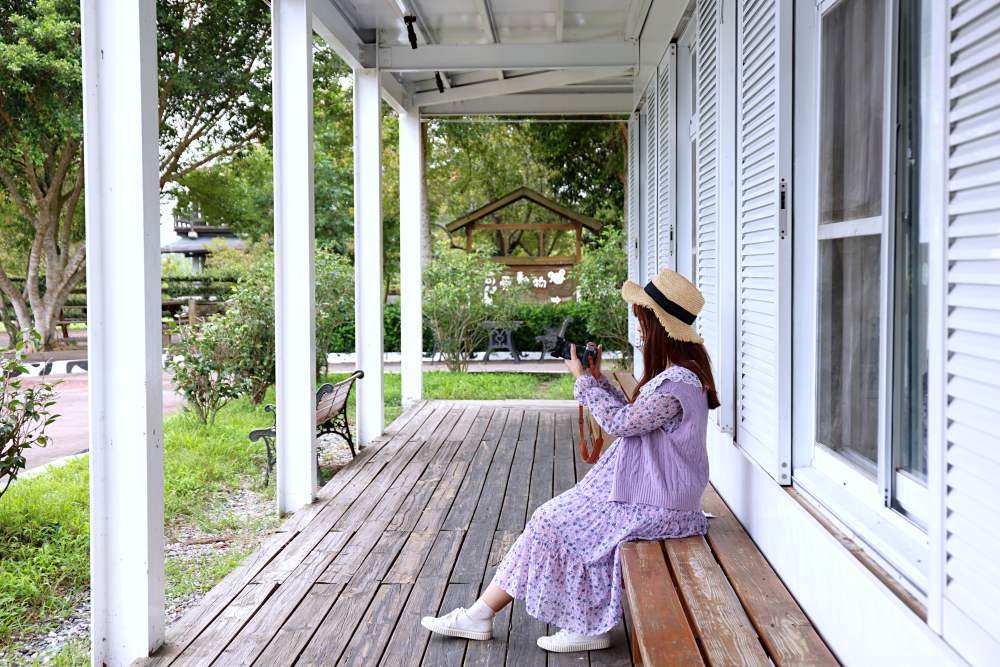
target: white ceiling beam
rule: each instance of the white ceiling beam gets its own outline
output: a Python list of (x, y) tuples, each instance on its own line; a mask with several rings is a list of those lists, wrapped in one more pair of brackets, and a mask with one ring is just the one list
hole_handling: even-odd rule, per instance
[(316, 0), (313, 4), (313, 28), (352, 69), (365, 68), (374, 66), (374, 47), (367, 45), (346, 15), (330, 0)]
[(390, 72), (382, 72), (380, 81), (382, 98), (387, 103), (398, 113), (405, 113), (407, 109), (411, 104), (411, 96), (400, 82)]
[[(490, 42), (495, 44), (500, 42), (493, 13), (492, 4), (490, 0), (477, 0), (477, 7), (486, 33), (486, 37)], [(501, 81), (505, 79), (505, 75), (503, 69), (496, 70), (496, 78)]]
[(536, 74), (525, 75), (500, 81), (493, 81), (457, 87), (442, 93), (436, 91), (417, 93), (414, 97), (414, 103), (419, 107), (432, 104), (438, 104), (506, 95), (576, 84), (619, 76), (623, 75), (623, 68), (596, 67), (592, 68), (558, 70)]
[(516, 116), (531, 115), (628, 115), (632, 105), (632, 97), (630, 93), (586, 94), (560, 93), (527, 93), (432, 105), (421, 108), (421, 116), (504, 115)]
[(379, 49), (379, 62), (381, 69), (389, 71), (466, 71), (486, 69), (556, 69), (611, 66), (626, 67), (635, 65), (637, 53), (636, 44), (629, 42), (609, 42), (603, 43), (449, 45), (426, 45), (415, 50), (400, 46), (383, 47)]

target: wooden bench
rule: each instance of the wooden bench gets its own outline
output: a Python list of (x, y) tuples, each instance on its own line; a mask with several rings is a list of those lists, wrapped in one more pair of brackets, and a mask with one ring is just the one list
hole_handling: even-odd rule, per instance
[[(837, 660), (724, 501), (710, 485), (702, 500), (703, 509), (711, 514), (708, 535), (681, 539), (629, 542), (621, 546), (624, 590), (632, 622), (632, 652), (634, 661), (652, 667), (683, 665), (759, 665), (763, 666), (838, 665)], [(630, 373), (614, 373), (614, 379), (629, 396), (636, 383)]]
[[(347, 418), (347, 402), (354, 383), (365, 376), (362, 370), (356, 370), (347, 378), (335, 384), (324, 383), (316, 391), (316, 413), (315, 424), (317, 435), (336, 434), (346, 441), (353, 457), (357, 454)], [(249, 440), (255, 443), (260, 440), (264, 440), (266, 451), (265, 487), (269, 482), (269, 477), (275, 463), (275, 453), (274, 442), (276, 438), (276, 408), (272, 405), (266, 405), (264, 410), (273, 414), (275, 422), (272, 426), (253, 430), (248, 435)], [(317, 471), (319, 470), (318, 453), (317, 454)]]

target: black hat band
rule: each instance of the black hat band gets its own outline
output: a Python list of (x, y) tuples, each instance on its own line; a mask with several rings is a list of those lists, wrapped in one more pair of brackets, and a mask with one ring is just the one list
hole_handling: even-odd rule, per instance
[(696, 316), (668, 298), (651, 281), (644, 286), (644, 290), (660, 307), (668, 313), (686, 324), (691, 325), (695, 320)]

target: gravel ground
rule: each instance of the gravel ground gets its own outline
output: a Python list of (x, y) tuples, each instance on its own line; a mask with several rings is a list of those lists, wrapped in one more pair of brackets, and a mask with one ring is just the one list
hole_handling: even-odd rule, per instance
[[(204, 566), (215, 560), (240, 551), (248, 555), (266, 538), (278, 523), (273, 511), (274, 506), (270, 493), (262, 493), (250, 486), (261, 483), (259, 479), (244, 480), (242, 488), (221, 497), (219, 505), (209, 514), (207, 524), (220, 527), (218, 531), (205, 532), (193, 524), (179, 524), (168, 528), (165, 556), (169, 566), (178, 566), (185, 570), (183, 588), (192, 589), (167, 598), (165, 611), (168, 630), (187, 610), (196, 605), (215, 582), (201, 578), (211, 576)], [(0, 667), (51, 664), (58, 653), (70, 642), (89, 639), (90, 621), (89, 592), (85, 592), (79, 605), (57, 628), (25, 638), (15, 646), (0, 649)], [(327, 479), (352, 459), (346, 443), (336, 436), (322, 436), (318, 443), (321, 467)]]

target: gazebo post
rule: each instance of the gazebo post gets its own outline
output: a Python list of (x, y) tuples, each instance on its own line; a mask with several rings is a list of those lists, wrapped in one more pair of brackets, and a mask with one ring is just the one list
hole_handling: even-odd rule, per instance
[(366, 377), (356, 385), (358, 442), (368, 444), (380, 436), (384, 425), (383, 384), (383, 262), (381, 200), (381, 114), (380, 75), (378, 70), (357, 68), (354, 72), (354, 122), (355, 230), (355, 290), (356, 306), (355, 345), (358, 368), (364, 371)]
[(403, 407), (408, 407), (422, 398), (422, 364), (423, 348), (422, 303), (422, 258), (421, 219), (423, 207), (421, 178), (423, 161), (419, 109), (409, 107), (405, 113), (399, 113), (399, 157), (401, 315), (401, 378)]
[(92, 664), (115, 666), (128, 665), (159, 647), (164, 637), (163, 474), (162, 380), (160, 326), (160, 286), (156, 15), (154, 0), (126, 3), (109, 0), (84, 0), (81, 10), (85, 156), (90, 445), (90, 524)]
[(277, 503), (279, 513), (293, 512), (314, 500), (316, 481), (315, 398), (314, 217), (313, 172), (312, 4), (310, 0), (273, 0), (272, 5), (273, 61), (274, 227), (277, 442)]

